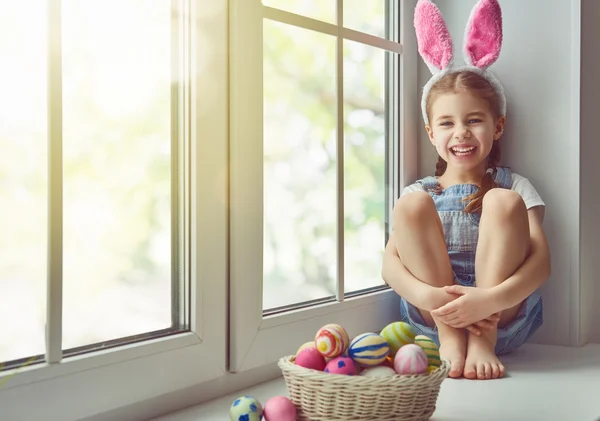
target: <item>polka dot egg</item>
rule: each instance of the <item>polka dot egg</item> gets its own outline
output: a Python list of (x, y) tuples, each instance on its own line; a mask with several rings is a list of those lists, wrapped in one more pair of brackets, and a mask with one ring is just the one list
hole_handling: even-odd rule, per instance
[(244, 396), (235, 400), (230, 408), (230, 421), (261, 421), (263, 417), (263, 408), (258, 400), (251, 396)]
[(337, 324), (327, 324), (318, 331), (315, 337), (315, 343), (316, 347), (321, 354), (322, 355), (327, 358), (333, 358), (339, 356), (347, 349), (349, 342), (349, 337), (347, 331), (341, 326)]
[(415, 344), (407, 344), (400, 348), (394, 359), (394, 368), (397, 373), (401, 375), (423, 374), (427, 371), (428, 365), (427, 357), (422, 348)]
[(381, 332), (380, 335), (386, 339), (390, 346), (390, 355), (394, 357), (400, 348), (405, 345), (414, 343), (414, 341), (416, 334), (412, 326), (404, 322), (396, 322), (388, 324)]
[(428, 365), (433, 367), (437, 367), (441, 366), (441, 361), (440, 356), (439, 349), (436, 343), (428, 337), (424, 335), (417, 335), (415, 338), (415, 344), (422, 348), (426, 355), (428, 359)]
[(375, 366), (384, 362), (390, 351), (390, 347), (387, 341), (380, 335), (373, 333), (363, 333), (353, 339), (348, 349), (349, 356), (357, 363), (364, 366)]
[(336, 357), (327, 363), (327, 365), (324, 371), (328, 373), (335, 374), (350, 375), (350, 376), (358, 374), (358, 369), (355, 363), (351, 358), (347, 357)]

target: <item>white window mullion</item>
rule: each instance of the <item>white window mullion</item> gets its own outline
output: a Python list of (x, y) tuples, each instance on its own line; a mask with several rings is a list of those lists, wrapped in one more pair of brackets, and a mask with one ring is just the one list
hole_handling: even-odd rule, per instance
[(343, 0), (337, 0), (337, 35), (336, 58), (336, 86), (337, 148), (337, 255), (338, 257), (336, 299), (340, 302), (344, 300), (344, 273), (345, 265), (344, 254), (345, 250), (344, 235), (345, 231), (344, 204), (344, 52), (343, 21)]
[(62, 43), (61, 0), (50, 0), (48, 10), (48, 137), (49, 141), (48, 156), (48, 243), (48, 273), (46, 337), (46, 361), (50, 364), (61, 362), (62, 357), (62, 320), (63, 286), (63, 204), (62, 154), (63, 152), (62, 141)]

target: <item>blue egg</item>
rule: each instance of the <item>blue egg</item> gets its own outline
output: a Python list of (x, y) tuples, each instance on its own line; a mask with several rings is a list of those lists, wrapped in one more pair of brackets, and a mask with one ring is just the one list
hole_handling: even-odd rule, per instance
[(389, 344), (385, 338), (377, 334), (368, 332), (360, 335), (354, 338), (349, 347), (348, 351), (349, 355), (355, 362), (364, 366), (375, 366), (381, 364), (389, 354), (390, 348)]
[(243, 396), (234, 401), (230, 408), (230, 421), (261, 421), (263, 417), (263, 408), (258, 400), (251, 396)]

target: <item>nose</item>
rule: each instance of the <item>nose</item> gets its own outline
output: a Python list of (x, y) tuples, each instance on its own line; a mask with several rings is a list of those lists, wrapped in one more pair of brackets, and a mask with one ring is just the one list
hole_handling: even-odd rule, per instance
[(455, 138), (458, 139), (462, 139), (467, 138), (470, 136), (470, 132), (466, 126), (462, 124), (459, 124), (455, 126)]

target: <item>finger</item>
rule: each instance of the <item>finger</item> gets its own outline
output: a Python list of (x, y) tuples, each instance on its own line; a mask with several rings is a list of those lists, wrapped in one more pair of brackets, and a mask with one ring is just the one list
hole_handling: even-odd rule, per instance
[(446, 292), (459, 295), (462, 295), (467, 292), (466, 291), (465, 287), (464, 287), (460, 285), (453, 285), (449, 286), (446, 286), (445, 289)]
[(465, 328), (471, 333), (477, 336), (481, 336), (481, 330), (477, 327), (473, 325), (470, 325)]
[(457, 311), (456, 307), (453, 302), (451, 302), (437, 309), (432, 311), (431, 314), (440, 317), (438, 316), (443, 316), (448, 315)]
[(475, 323), (476, 326), (482, 329), (486, 329), (490, 330), (494, 328), (496, 326), (495, 323), (485, 320)]

